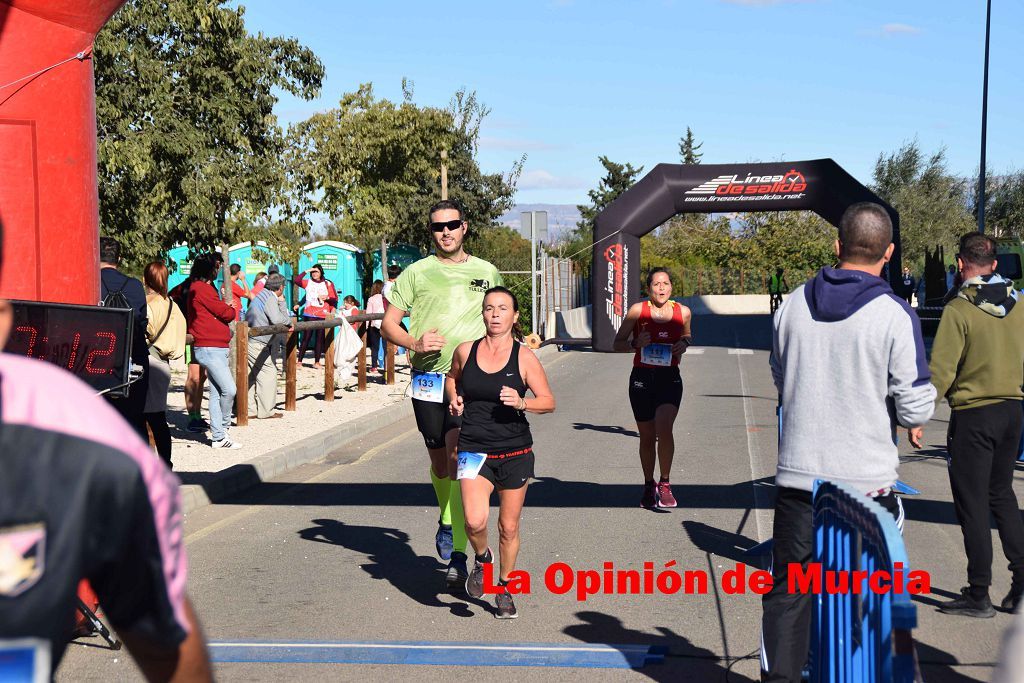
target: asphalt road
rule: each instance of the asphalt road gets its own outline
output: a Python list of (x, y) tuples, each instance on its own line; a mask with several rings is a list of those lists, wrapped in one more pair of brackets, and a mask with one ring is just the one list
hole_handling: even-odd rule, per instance
[[(226, 681), (317, 680), (383, 680), (401, 676), (426, 681), (468, 675), (503, 675), (522, 680), (595, 680), (756, 681), (761, 599), (753, 594), (726, 595), (718, 586), (724, 571), (744, 562), (757, 563), (743, 552), (770, 535), (776, 450), (775, 393), (768, 370), (766, 317), (699, 317), (693, 326), (700, 344), (683, 358), (684, 402), (675, 428), (676, 460), (672, 476), (680, 508), (668, 512), (639, 509), (642, 479), (637, 456), (637, 437), (627, 399), (628, 356), (577, 351), (561, 353), (546, 365), (559, 406), (555, 415), (532, 417), (538, 480), (530, 485), (522, 522), (523, 543), (518, 566), (532, 575), (532, 593), (515, 598), (521, 616), (515, 621), (495, 620), (489, 602), (445, 593), (433, 542), (437, 514), (425, 451), (412, 419), (338, 448), (321, 463), (304, 466), (224, 504), (206, 507), (188, 516), (186, 540), (190, 557), (190, 592), (211, 642), (315, 644), (312, 653), (295, 647), (248, 651), (261, 660), (301, 659), (305, 663), (217, 663), (217, 676)], [(944, 456), (945, 408), (926, 432), (927, 449), (905, 457), (900, 477), (923, 492), (905, 499), (907, 514), (905, 537), (912, 566), (931, 571), (933, 595), (918, 597), (918, 651), (926, 681), (988, 681), (1009, 614), (982, 621), (942, 615), (934, 609), (937, 600), (953, 597), (964, 582), (965, 560), (951, 502)], [(710, 579), (707, 594), (647, 595), (554, 595), (544, 587), (544, 570), (558, 561), (577, 569), (640, 569), (647, 560), (658, 570), (672, 560), (676, 569), (705, 571)], [(94, 638), (70, 647), (58, 680), (136, 680), (139, 676), (124, 652), (110, 653)], [(410, 662), (438, 653), (418, 643), (471, 644), (476, 650), (456, 655), (468, 665), (312, 663), (341, 650), (322, 647), (323, 643), (362, 643), (362, 652), (380, 653), (396, 640), (409, 644), (389, 661)], [(555, 648), (578, 666), (498, 668), (471, 665), (510, 655), (487, 644), (528, 644), (524, 657)], [(665, 654), (638, 669), (584, 668), (609, 651), (622, 657), (652, 645)], [(997, 549), (993, 598), (1000, 599), (1010, 579)], [(496, 546), (496, 508), (492, 508), (492, 544)]]

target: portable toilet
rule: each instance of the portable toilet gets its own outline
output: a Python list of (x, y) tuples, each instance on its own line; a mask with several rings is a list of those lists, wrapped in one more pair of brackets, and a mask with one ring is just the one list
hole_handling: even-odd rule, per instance
[(167, 253), (167, 263), (169, 271), (168, 280), (168, 291), (172, 290), (189, 277), (193, 260), (192, 256), (189, 253), (189, 246), (181, 244), (171, 248)]
[(299, 261), (300, 272), (307, 272), (314, 264), (318, 264), (323, 268), (325, 277), (333, 283), (339, 299), (338, 307), (341, 308), (341, 300), (348, 294), (356, 298), (360, 308), (364, 306), (362, 285), (363, 279), (362, 250), (348, 243), (328, 240), (315, 242), (304, 246)]
[[(408, 244), (396, 244), (387, 246), (387, 254), (388, 266), (396, 262), (403, 270), (413, 263), (423, 258), (423, 254), (418, 247)], [(380, 263), (380, 251), (376, 249), (373, 253), (373, 279), (387, 281), (383, 275)]]
[[(292, 305), (292, 289), (288, 284), (292, 281), (293, 270), (291, 265), (278, 258), (265, 242), (259, 241), (255, 243), (243, 242), (231, 246), (228, 251), (228, 257), (229, 265), (238, 264), (250, 288), (254, 286), (257, 273), (266, 272), (272, 263), (277, 265), (281, 275), (285, 278), (286, 284), (284, 288), (286, 301), (289, 307)], [(223, 274), (219, 274), (217, 281), (219, 287)], [(243, 302), (243, 311), (247, 306), (247, 302)]]

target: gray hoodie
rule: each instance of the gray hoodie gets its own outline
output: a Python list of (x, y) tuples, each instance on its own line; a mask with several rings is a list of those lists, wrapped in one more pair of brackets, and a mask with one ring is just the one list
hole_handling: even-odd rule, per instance
[(778, 310), (773, 321), (773, 348), (770, 364), (783, 409), (776, 485), (811, 491), (815, 478), (845, 482), (867, 493), (891, 486), (897, 481), (897, 425), (919, 426), (927, 422), (933, 413), (936, 391), (931, 384), (919, 319), (905, 301), (894, 294), (885, 280), (860, 271), (823, 268), (812, 280), (797, 288)]

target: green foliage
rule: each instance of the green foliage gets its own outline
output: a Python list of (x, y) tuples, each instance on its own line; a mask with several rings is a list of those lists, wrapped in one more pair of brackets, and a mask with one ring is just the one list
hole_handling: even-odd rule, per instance
[(679, 147), (680, 158), (683, 164), (692, 165), (699, 164), (704, 153), (699, 152), (704, 143), (697, 143), (689, 125), (686, 130), (686, 135), (680, 138)]
[(985, 220), (985, 232), (995, 237), (1024, 237), (1024, 170), (987, 181)]
[(447, 109), (415, 105), (411, 83), (403, 81), (404, 102), (398, 104), (374, 96), (372, 84), (362, 84), (356, 92), (343, 94), (337, 108), (313, 116), (288, 131), (294, 153), (297, 182), (316, 209), (330, 216), (328, 237), (345, 239), (365, 249), (378, 248), (381, 239), (408, 242), (428, 249), (432, 243), (425, 227), (428, 208), (440, 198), (440, 151), (448, 150), (449, 196), (463, 204), (471, 228), (490, 225), (513, 205), (513, 195), (523, 161), (517, 162), (507, 175), (482, 173), (476, 158), (481, 123), (489, 112), (471, 92), (457, 91)]
[(945, 150), (941, 149), (927, 157), (921, 151), (917, 142), (913, 141), (904, 144), (899, 150), (888, 155), (880, 154), (876, 162), (872, 189), (884, 200), (894, 207), (900, 214), (900, 233), (904, 264), (919, 272), (924, 261), (925, 249), (936, 246), (944, 246), (947, 253), (954, 253), (960, 235), (977, 228), (969, 210), (971, 196), (970, 183), (949, 173), (946, 167)]
[[(318, 94), (324, 70), (316, 56), (295, 40), (247, 33), (243, 7), (234, 7), (225, 0), (130, 0), (98, 35), (95, 44), (95, 65), (101, 231), (120, 240), (127, 261), (140, 264), (180, 241), (200, 250), (247, 238), (292, 237), (306, 229), (305, 210), (291, 201), (288, 173), (284, 166), (285, 138), (273, 115), (276, 88), (310, 100)], [(250, 227), (261, 222), (277, 225), (275, 234), (258, 234)]]
[(630, 163), (622, 164), (610, 161), (606, 156), (600, 156), (599, 160), (606, 172), (604, 177), (600, 180), (597, 188), (589, 191), (590, 205), (577, 205), (582, 217), (577, 226), (577, 232), (582, 236), (592, 236), (596, 218), (607, 206), (636, 182), (637, 178), (643, 171), (643, 167), (635, 168)]

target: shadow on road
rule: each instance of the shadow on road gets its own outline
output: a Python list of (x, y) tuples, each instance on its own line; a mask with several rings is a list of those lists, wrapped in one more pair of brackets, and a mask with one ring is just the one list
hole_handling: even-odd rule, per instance
[(298, 532), (300, 537), (305, 540), (341, 546), (366, 555), (368, 562), (359, 566), (374, 579), (387, 581), (398, 590), (420, 604), (429, 607), (448, 608), (454, 616), (469, 617), (474, 615), (468, 604), (475, 605), (486, 611), (491, 611), (488, 603), (463, 596), (451, 596), (454, 602), (444, 602), (438, 597), (450, 595), (444, 590), (443, 570), (445, 566), (433, 557), (416, 555), (409, 544), (409, 537), (406, 532), (393, 528), (354, 525), (331, 519), (315, 519), (311, 522), (316, 525)]
[(978, 677), (969, 676), (959, 672), (953, 667), (960, 664), (956, 657), (944, 651), (922, 642), (916, 642), (915, 645), (923, 679), (929, 683), (978, 683), (989, 680), (993, 672), (994, 665), (987, 663), (983, 665), (971, 667), (971, 674), (976, 673)]
[(744, 563), (756, 568), (762, 569), (760, 557), (753, 557), (746, 554), (747, 550), (756, 546), (758, 542), (743, 535), (716, 528), (700, 522), (685, 520), (682, 525), (690, 541), (701, 551), (731, 560), (737, 563)]
[(728, 673), (730, 681), (747, 682), (751, 679), (727, 670), (718, 656), (709, 650), (694, 646), (688, 639), (665, 627), (657, 627), (658, 634), (654, 634), (627, 628), (618, 617), (595, 611), (582, 611), (575, 614), (581, 623), (568, 626), (562, 632), (584, 643), (597, 644), (648, 645), (659, 648), (666, 653), (664, 663), (649, 665), (636, 671), (655, 681), (721, 681)]
[(576, 422), (572, 427), (576, 430), (587, 430), (613, 434), (636, 438), (639, 438), (639, 433), (634, 430), (627, 429), (621, 426), (615, 425), (596, 425)]

